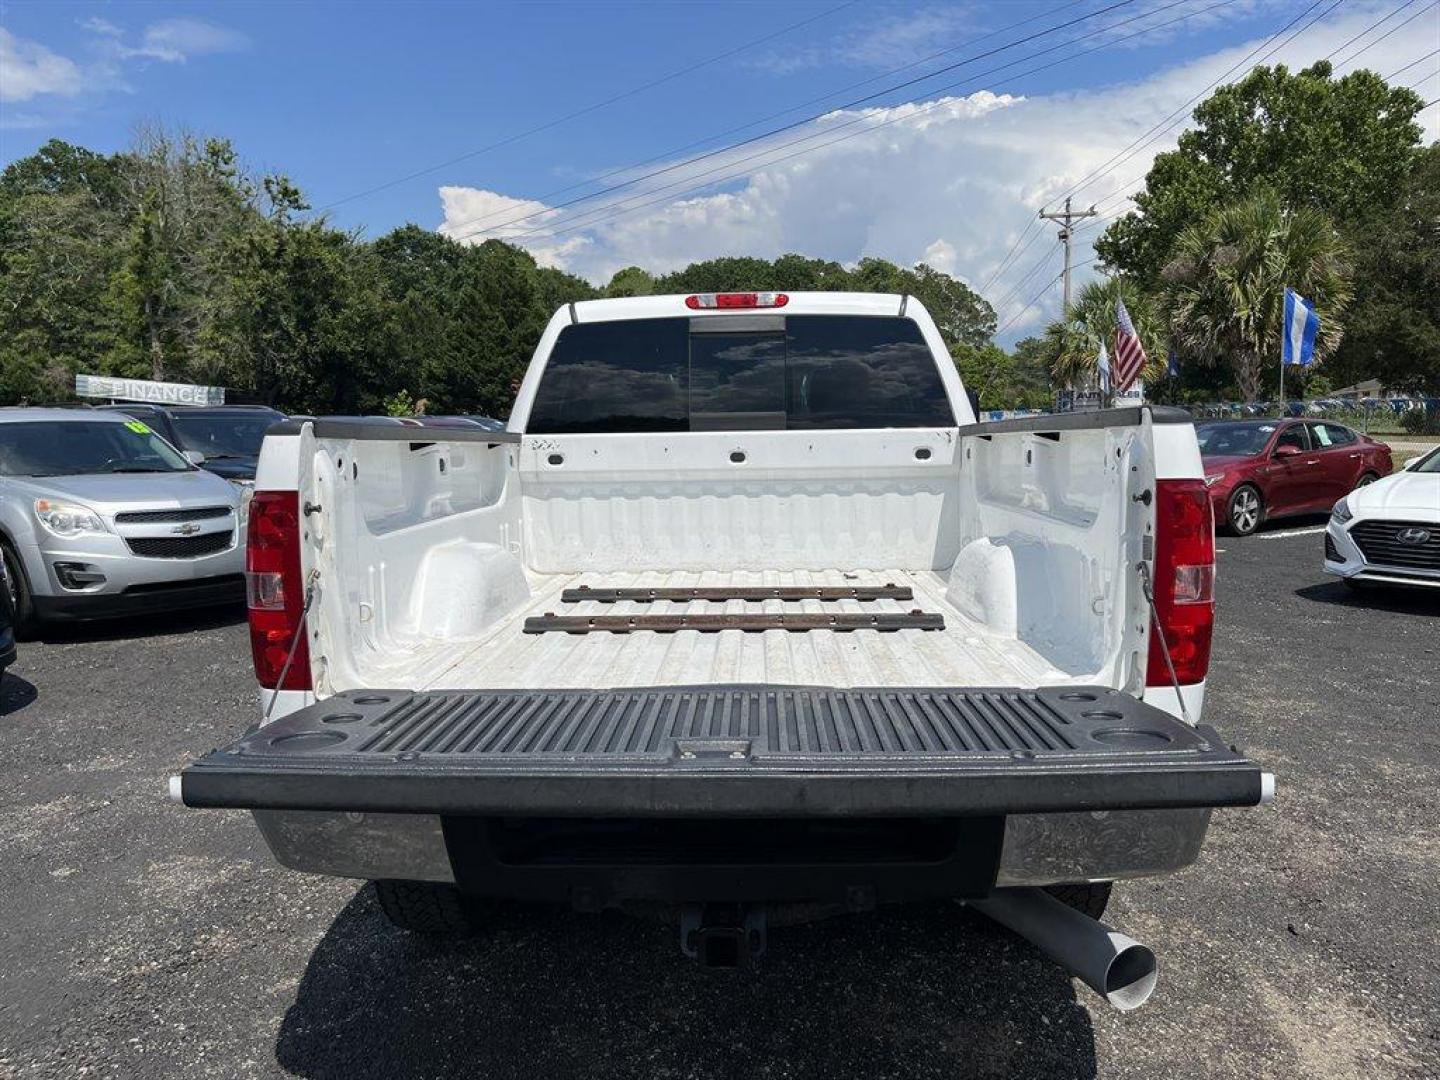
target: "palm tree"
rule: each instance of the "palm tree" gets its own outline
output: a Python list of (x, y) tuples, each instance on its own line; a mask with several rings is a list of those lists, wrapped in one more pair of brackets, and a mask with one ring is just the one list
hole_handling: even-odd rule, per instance
[(1239, 203), (1213, 211), (1205, 221), (1184, 231), (1177, 239), (1175, 254), (1163, 273), (1172, 337), (1184, 357), (1206, 364), (1225, 363), (1232, 369), (1239, 390), (1246, 403), (1258, 399), (1263, 364), (1280, 362), (1284, 289), (1289, 286), (1315, 305), (1321, 321), (1316, 343), (1316, 360), (1322, 360), (1336, 349), (1343, 334), (1343, 318), (1352, 297), (1347, 250), (1330, 220), (1314, 208), (1287, 209), (1275, 194), (1265, 191)]
[(1116, 302), (1122, 298), (1146, 353), (1147, 363), (1141, 378), (1153, 380), (1164, 374), (1167, 343), (1164, 321), (1153, 298), (1128, 277), (1112, 276), (1087, 283), (1080, 291), (1069, 312), (1069, 317), (1050, 323), (1043, 336), (1054, 385), (1077, 387), (1094, 384), (1097, 374), (1096, 360), (1102, 341), (1112, 352), (1116, 323)]

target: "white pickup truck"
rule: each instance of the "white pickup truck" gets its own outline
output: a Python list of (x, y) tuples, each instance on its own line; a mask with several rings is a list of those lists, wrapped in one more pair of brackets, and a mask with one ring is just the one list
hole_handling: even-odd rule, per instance
[(374, 880), (387, 915), (418, 931), (471, 930), (498, 896), (673, 913), (686, 952), (712, 965), (742, 964), (765, 949), (767, 923), (935, 896), (962, 899), (1027, 936), (1123, 1008), (1141, 1002), (1154, 984), (1154, 955), (1097, 922), (1114, 880), (1173, 872), (1197, 858), (1213, 808), (1266, 802), (1273, 781), (1200, 722), (1213, 621), (1214, 531), (1194, 430), (1185, 412), (1144, 407), (980, 424), (929, 313), (899, 295), (739, 293), (585, 301), (560, 309), (543, 334), (504, 432), (329, 420), (284, 422), (266, 435), (249, 515), (248, 573), (252, 644), (265, 717), (260, 725), (191, 765), (171, 786), (185, 805), (251, 809), (277, 860), (295, 869)]

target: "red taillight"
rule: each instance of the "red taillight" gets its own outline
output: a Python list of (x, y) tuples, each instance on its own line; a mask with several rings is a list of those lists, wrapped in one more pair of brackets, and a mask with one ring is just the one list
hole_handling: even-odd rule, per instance
[(787, 306), (789, 298), (786, 293), (766, 292), (752, 292), (748, 293), (707, 293), (688, 296), (685, 301), (687, 307), (693, 310), (704, 309), (777, 308)]
[(1212, 507), (1204, 481), (1197, 480), (1160, 480), (1156, 486), (1156, 537), (1154, 571), (1154, 598), (1159, 627), (1152, 626), (1147, 667), (1147, 686), (1170, 686), (1170, 670), (1166, 663), (1164, 645), (1168, 645), (1175, 676), (1182, 685), (1204, 681), (1208, 670), (1214, 617), (1215, 546)]
[[(250, 633), (255, 674), (262, 687), (269, 689), (308, 690), (312, 688), (307, 640), (296, 632), (303, 618), (304, 594), (300, 558), (300, 522), (298, 493), (293, 491), (256, 491), (249, 504), (246, 555), (246, 575)], [(294, 654), (281, 686), (280, 680), (294, 640)]]

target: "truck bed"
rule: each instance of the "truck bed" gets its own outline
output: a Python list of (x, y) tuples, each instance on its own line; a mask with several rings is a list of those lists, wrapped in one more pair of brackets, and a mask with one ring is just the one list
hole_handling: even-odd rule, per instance
[[(514, 688), (549, 689), (717, 684), (860, 686), (1043, 686), (1086, 680), (1059, 668), (1028, 643), (991, 633), (945, 601), (946, 579), (936, 572), (897, 570), (531, 574), (532, 601), (490, 626), (480, 638), (460, 643), (418, 638), (390, 656), (368, 660), (367, 683), (425, 690)], [(525, 619), (552, 613), (561, 615), (782, 614), (903, 614), (915, 610), (944, 615), (944, 630), (834, 632), (829, 630), (699, 633), (523, 633)], [(566, 589), (848, 586), (910, 586), (914, 599), (766, 601), (560, 602)]]

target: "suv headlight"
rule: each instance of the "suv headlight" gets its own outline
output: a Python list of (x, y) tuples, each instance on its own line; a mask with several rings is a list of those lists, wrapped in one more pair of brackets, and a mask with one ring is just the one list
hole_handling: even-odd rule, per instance
[(248, 523), (248, 512), (254, 496), (255, 488), (255, 480), (235, 479), (230, 479), (229, 482), (236, 490), (240, 500), (237, 512), (241, 538), (243, 543), (246, 528)]
[(1348, 504), (1348, 495), (1337, 501), (1332, 508), (1331, 519), (1335, 524), (1343, 524), (1349, 521), (1354, 517), (1353, 512)]
[(71, 537), (87, 533), (103, 533), (107, 531), (99, 515), (83, 505), (41, 498), (34, 501), (34, 513), (41, 524), (51, 532), (61, 537)]

